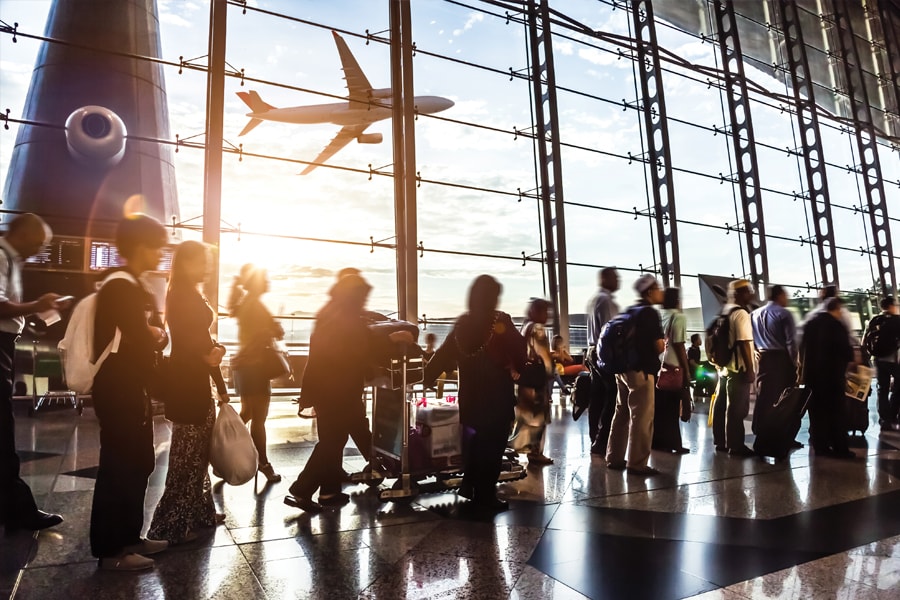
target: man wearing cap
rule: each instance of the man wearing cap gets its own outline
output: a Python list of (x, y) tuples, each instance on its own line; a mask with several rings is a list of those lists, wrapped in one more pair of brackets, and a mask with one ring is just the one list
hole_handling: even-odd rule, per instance
[(596, 366), (596, 346), (603, 326), (611, 319), (620, 313), (613, 296), (619, 288), (620, 280), (616, 267), (606, 267), (599, 272), (599, 289), (589, 302), (586, 310), (587, 318), (588, 365), (590, 370), (591, 386), (589, 413), (589, 435), (591, 442), (591, 453), (605, 455), (610, 431), (611, 422), (615, 411), (617, 391), (617, 383), (614, 375), (601, 372)]
[(727, 451), (730, 456), (748, 457), (754, 455), (754, 451), (745, 445), (744, 420), (749, 412), (749, 402), (751, 386), (755, 375), (753, 331), (748, 307), (753, 296), (753, 289), (748, 280), (740, 279), (731, 282), (728, 287), (728, 301), (721, 311), (729, 317), (729, 347), (733, 349), (731, 357), (723, 372), (719, 388), (719, 397), (714, 408), (713, 425), (714, 440), (716, 451)]
[[(758, 433), (758, 428), (763, 427), (770, 411), (785, 389), (796, 383), (798, 354), (795, 338), (795, 324), (793, 316), (785, 307), (789, 304), (786, 290), (780, 284), (770, 288), (768, 304), (751, 312), (751, 319), (754, 343), (759, 355), (757, 379), (757, 393), (752, 422), (753, 433)], [(795, 442), (794, 447), (803, 447), (799, 443)]]
[(660, 368), (659, 356), (665, 348), (664, 337), (659, 314), (652, 306), (663, 301), (663, 292), (656, 278), (649, 274), (643, 274), (633, 285), (640, 298), (638, 303), (627, 310), (634, 322), (633, 342), (637, 353), (637, 363), (634, 369), (616, 375), (618, 392), (615, 413), (613, 417), (606, 456), (608, 467), (615, 470), (627, 469), (628, 474), (653, 476), (659, 472), (648, 465), (653, 434), (654, 404), (654, 393), (657, 374)]

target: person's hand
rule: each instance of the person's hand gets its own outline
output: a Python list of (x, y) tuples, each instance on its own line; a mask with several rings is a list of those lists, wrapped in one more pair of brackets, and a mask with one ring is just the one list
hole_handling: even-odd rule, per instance
[(219, 394), (218, 395), (218, 405), (221, 406), (221, 405), (230, 403), (230, 398), (228, 394), (226, 393), (221, 393)]
[(46, 293), (37, 299), (34, 304), (34, 312), (38, 313), (53, 309), (58, 309), (63, 307), (58, 306), (59, 300), (62, 296), (55, 293)]
[(514, 369), (510, 369), (510, 374), (513, 381), (517, 381), (521, 378), (521, 374)]
[(211, 367), (219, 366), (226, 352), (224, 346), (219, 345), (217, 344), (211, 348), (210, 352), (204, 357), (206, 364)]
[(283, 327), (280, 323), (276, 322), (275, 324), (274, 333), (273, 337), (278, 340), (282, 340), (284, 338), (285, 332)]
[(395, 343), (400, 343), (411, 344), (415, 341), (413, 336), (411, 332), (407, 331), (397, 331), (392, 333), (388, 336), (391, 341)]
[(161, 348), (164, 348), (168, 343), (168, 335), (165, 329), (158, 327), (152, 326), (148, 326), (148, 329), (154, 342)]

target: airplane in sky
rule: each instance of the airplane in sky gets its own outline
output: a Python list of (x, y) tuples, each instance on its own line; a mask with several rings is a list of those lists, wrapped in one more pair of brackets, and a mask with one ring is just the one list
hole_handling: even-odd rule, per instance
[[(256, 91), (236, 93), (252, 112), (246, 114), (250, 120), (239, 135), (244, 136), (265, 120), (298, 124), (332, 123), (343, 127), (309, 166), (302, 171), (301, 175), (307, 174), (330, 158), (354, 139), (363, 144), (381, 143), (384, 136), (380, 133), (363, 133), (371, 124), (392, 117), (391, 98), (391, 88), (373, 89), (343, 38), (333, 31), (347, 86), (349, 100), (344, 102), (281, 108), (277, 108), (264, 102)], [(419, 114), (431, 114), (443, 111), (453, 106), (454, 102), (446, 98), (434, 96), (414, 96), (414, 104)], [(379, 104), (369, 104), (374, 100)]]

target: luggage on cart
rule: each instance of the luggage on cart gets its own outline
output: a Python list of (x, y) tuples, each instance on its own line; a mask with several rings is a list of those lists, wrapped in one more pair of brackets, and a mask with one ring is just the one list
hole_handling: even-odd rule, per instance
[(862, 435), (868, 429), (869, 421), (868, 398), (871, 392), (871, 385), (876, 369), (860, 365), (847, 371), (847, 380), (845, 392), (845, 414), (847, 431), (851, 433), (857, 431)]
[(778, 460), (786, 457), (800, 429), (802, 417), (806, 410), (810, 396), (810, 390), (804, 387), (789, 387), (784, 391), (763, 420), (757, 424), (757, 434), (753, 449), (759, 456), (770, 456)]
[(845, 406), (846, 430), (851, 433), (858, 431), (860, 435), (864, 434), (868, 427), (869, 423), (869, 414), (867, 398), (862, 401), (846, 396), (844, 397)]

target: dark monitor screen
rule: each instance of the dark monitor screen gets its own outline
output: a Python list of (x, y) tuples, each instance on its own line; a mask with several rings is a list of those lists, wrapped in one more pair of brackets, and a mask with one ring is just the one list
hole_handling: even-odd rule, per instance
[[(119, 255), (114, 243), (101, 241), (91, 241), (89, 269), (93, 271), (103, 270), (109, 268), (122, 266), (126, 263)], [(161, 259), (156, 271), (163, 272), (170, 272), (174, 253), (174, 246), (163, 246)]]
[(82, 238), (56, 237), (36, 254), (28, 258), (25, 262), (32, 268), (59, 270), (82, 271), (84, 266), (85, 240)]

